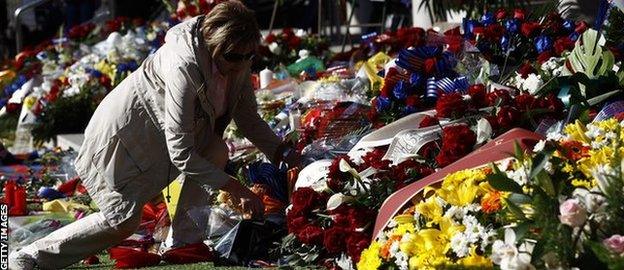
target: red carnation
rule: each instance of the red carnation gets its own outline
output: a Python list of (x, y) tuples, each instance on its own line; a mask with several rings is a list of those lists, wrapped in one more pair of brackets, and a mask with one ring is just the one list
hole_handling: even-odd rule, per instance
[(358, 232), (349, 235), (347, 239), (347, 251), (348, 255), (352, 258), (353, 262), (359, 262), (362, 251), (368, 247), (370, 243), (370, 236), (364, 233)]
[(300, 216), (301, 212), (295, 209), (291, 209), (286, 216), (288, 232), (297, 234), (302, 229), (309, 223), (306, 217), (301, 215)]
[(384, 156), (386, 151), (383, 149), (379, 148), (375, 148), (374, 150), (367, 153), (362, 157), (364, 163), (364, 167), (369, 168), (367, 167), (371, 167), (379, 170), (380, 169), (387, 169), (390, 164), (390, 160), (382, 160), (383, 156)]
[(375, 216), (376, 216), (376, 214), (373, 210), (365, 208), (354, 208), (352, 207), (348, 209), (348, 218), (350, 226), (350, 231), (354, 231), (354, 230), (359, 228), (363, 228), (368, 225), (371, 221), (370, 217)]
[(498, 41), (501, 39), (505, 32), (505, 30), (503, 26), (499, 24), (491, 24), (486, 27), (485, 30), (484, 36), (488, 39), (494, 41)]
[(540, 25), (539, 23), (531, 22), (526, 22), (521, 25), (521, 33), (526, 37), (531, 37), (535, 36), (540, 29)]
[(516, 108), (509, 106), (504, 106), (499, 109), (499, 110), (496, 116), (497, 122), (500, 129), (507, 130), (519, 124), (517, 124), (520, 120), (521, 115), (520, 113)]
[(545, 51), (539, 54), (537, 58), (538, 62), (539, 63), (541, 64), (547, 61), (552, 57), (554, 57), (554, 56), (551, 50), (547, 51)]
[(436, 103), (436, 107), (435, 107), (438, 117), (448, 118), (455, 117), (461, 117), (465, 112), (467, 108), (465, 103), (461, 94), (457, 93), (451, 93), (449, 94), (444, 94), (440, 97)]
[(563, 112), (564, 106), (564, 105), (561, 100), (552, 93), (548, 95), (539, 99), (538, 101), (538, 105), (537, 105), (539, 108), (546, 109), (552, 113), (554, 113), (554, 117), (556, 118), (560, 118)]
[(322, 228), (319, 227), (314, 225), (309, 225), (305, 227), (297, 234), (297, 239), (303, 243), (305, 244), (312, 245), (320, 245), (323, 241), (323, 232)]
[(506, 9), (500, 8), (496, 11), (496, 14), (495, 15), (497, 20), (502, 20), (506, 18), (507, 14), (505, 10)]
[(276, 41), (276, 37), (275, 35), (271, 33), (272, 34), (268, 34), (265, 38), (265, 40), (264, 40), (266, 44), (270, 44)]
[(421, 122), (419, 124), (419, 128), (429, 127), (432, 126), (437, 125), (439, 124), (439, 120), (435, 117), (429, 115), (425, 115), (425, 116)]
[(515, 105), (521, 112), (525, 112), (534, 109), (536, 100), (534, 96), (530, 94), (525, 92), (520, 95), (516, 96), (515, 100), (514, 98)]
[(525, 18), (525, 14), (524, 10), (520, 9), (515, 9), (514, 12), (514, 18), (520, 20), (524, 20)]
[(471, 98), (472, 103), (476, 106), (478, 107), (482, 107), (487, 106), (486, 99), (486, 93), (487, 93), (485, 85), (481, 84), (474, 84), (476, 85), (471, 85), (468, 90), (468, 93)]
[(518, 72), (524, 80), (525, 79), (527, 78), (529, 74), (536, 73), (537, 73), (537, 70), (529, 63), (525, 63), (519, 68)]
[(345, 250), (345, 245), (346, 235), (345, 230), (339, 227), (335, 226), (325, 231), (323, 242), (324, 247), (326, 248), (327, 252), (332, 254), (339, 253)]
[(509, 91), (501, 89), (497, 89), (487, 94), (486, 97), (487, 104), (490, 106), (501, 105), (507, 105), (511, 103), (512, 98), (509, 92)]
[(328, 179), (327, 183), (329, 188), (336, 192), (342, 191), (345, 182), (351, 177), (350, 173), (346, 172), (341, 172), (339, 168), (339, 164), (342, 159), (348, 162), (351, 167), (357, 167), (353, 161), (349, 157), (345, 155), (346, 156), (341, 156), (334, 159), (328, 169), (329, 171), (327, 175)]
[(319, 203), (320, 199), (320, 195), (315, 191), (311, 188), (307, 187), (303, 187), (305, 188), (300, 188), (293, 192), (291, 198), (292, 203), (294, 208), (299, 209), (304, 212), (310, 211), (317, 207)]
[(290, 49), (296, 49), (300, 46), (301, 42), (301, 38), (300, 38), (296, 36), (292, 36), (288, 41), (288, 45)]
[(557, 39), (554, 44), (554, 48), (555, 52), (557, 55), (561, 55), (564, 51), (571, 51), (575, 46), (575, 42), (568, 37), (564, 37)]
[(448, 126), (443, 129), (442, 140), (442, 148), (436, 157), (436, 161), (440, 167), (444, 167), (452, 163), (471, 152), (476, 142), (476, 134), (466, 125), (456, 125), (452, 126)]
[(580, 34), (584, 33), (588, 28), (588, 24), (584, 21), (579, 21), (581, 22), (577, 22), (575, 29), (575, 33), (576, 32)]

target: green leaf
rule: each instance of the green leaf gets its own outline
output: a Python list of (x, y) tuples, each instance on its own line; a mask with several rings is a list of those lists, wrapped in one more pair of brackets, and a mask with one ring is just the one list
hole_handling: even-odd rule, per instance
[(519, 141), (514, 141), (514, 155), (516, 159), (522, 160), (524, 155), (524, 151), (523, 150), (518, 142)]
[(519, 206), (507, 199), (505, 199), (505, 201), (507, 205), (507, 209), (517, 218), (521, 220), (527, 220), (527, 217)]
[(597, 31), (592, 29), (586, 30), (576, 43), (575, 47), (567, 58), (570, 64), (568, 68), (572, 69), (567, 71), (571, 74), (578, 73), (582, 73), (587, 74), (589, 78), (595, 78), (613, 69), (614, 59), (613, 53), (603, 51), (603, 49), (598, 43), (601, 37)]
[(551, 197), (553, 197), (557, 195), (551, 178), (549, 174), (545, 171), (541, 171), (536, 175), (536, 179), (538, 184), (542, 190)]
[(517, 183), (502, 173), (500, 172), (496, 172), (496, 173), (488, 175), (487, 178), (488, 183), (494, 188), (500, 191), (519, 193), (523, 193), (522, 187)]
[(549, 160), (551, 156), (551, 154), (552, 153), (543, 151), (535, 155), (533, 159), (531, 171), (529, 176), (531, 179), (535, 177), (539, 173), (541, 172)]
[(538, 261), (542, 259), (542, 256), (544, 252), (545, 247), (545, 243), (542, 241), (538, 241), (535, 245), (531, 254), (531, 260), (532, 264), (534, 264), (538, 263)]
[(532, 198), (527, 195), (518, 193), (511, 193), (513, 194), (509, 195), (507, 199), (512, 202), (516, 204), (526, 204), (531, 203), (532, 199)]
[(528, 222), (521, 222), (523, 223), (519, 223), (514, 229), (516, 236), (516, 241), (522, 240), (530, 229), (530, 223)]

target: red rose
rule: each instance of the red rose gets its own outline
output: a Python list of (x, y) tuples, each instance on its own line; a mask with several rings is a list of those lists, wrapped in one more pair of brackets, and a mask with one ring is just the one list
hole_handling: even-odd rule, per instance
[(524, 80), (525, 79), (527, 78), (529, 74), (536, 73), (537, 73), (537, 71), (529, 62), (525, 63), (519, 68), (518, 72)]
[(520, 120), (520, 116), (521, 116), (520, 112), (515, 108), (510, 106), (504, 106), (499, 109), (499, 110), (496, 116), (497, 122), (499, 127), (504, 130), (507, 130), (515, 126), (517, 126)]
[(487, 105), (486, 100), (486, 89), (485, 85), (481, 84), (474, 84), (476, 85), (471, 85), (468, 90), (468, 93), (471, 98), (472, 103), (477, 107), (483, 107)]
[(323, 245), (326, 249), (328, 253), (333, 254), (344, 252), (345, 248), (346, 233), (342, 228), (334, 226), (327, 230), (325, 232), (323, 240)]
[(507, 15), (505, 9), (501, 8), (499, 8), (496, 12), (496, 14), (495, 15), (497, 20), (501, 20), (505, 19)]
[(429, 127), (431, 126), (438, 125), (439, 123), (438, 119), (435, 117), (428, 115), (427, 114), (419, 124), (419, 128)]
[(452, 118), (459, 117), (463, 116), (467, 108), (465, 103), (461, 94), (457, 93), (452, 93), (448, 94), (442, 94), (436, 103), (436, 107), (435, 108), (437, 113), (437, 117)]
[(383, 156), (384, 156), (386, 151), (383, 149), (379, 148), (375, 148), (374, 150), (367, 153), (362, 157), (364, 163), (363, 165), (363, 169), (370, 167), (377, 169), (387, 169), (391, 162), (388, 160), (382, 160)]
[(323, 232), (322, 228), (319, 227), (314, 225), (309, 225), (305, 227), (298, 233), (297, 234), (297, 239), (300, 241), (305, 244), (312, 245), (319, 245), (324, 242), (323, 241)]
[(186, 7), (187, 14), (189, 14), (189, 16), (193, 17), (198, 15), (198, 11), (196, 6), (193, 4), (191, 4)]
[(549, 50), (550, 51), (545, 51), (539, 54), (537, 58), (538, 62), (539, 63), (541, 64), (547, 61), (552, 57), (554, 57), (553, 52)]
[(525, 18), (525, 14), (524, 10), (520, 9), (515, 9), (514, 12), (514, 18), (520, 20), (524, 20)]
[(436, 66), (437, 64), (437, 60), (434, 58), (428, 58), (424, 60), (423, 66), (424, 70), (423, 70), (425, 74), (429, 74), (430, 75), (436, 72), (437, 68)]
[(514, 101), (517, 108), (522, 112), (530, 111), (530, 110), (534, 109), (536, 100), (534, 96), (528, 93), (522, 93), (522, 94), (515, 97)]
[(565, 51), (571, 51), (575, 46), (575, 42), (573, 41), (568, 37), (564, 37), (557, 39), (554, 44), (555, 54), (560, 55)]
[(588, 28), (588, 24), (584, 21), (578, 21), (575, 28), (575, 32), (579, 33), (580, 34), (584, 33)]
[(476, 142), (476, 134), (466, 125), (456, 125), (452, 126), (448, 126), (443, 129), (442, 140), (442, 148), (436, 157), (436, 161), (440, 167), (444, 167), (456, 161), (471, 152)]
[(294, 208), (300, 209), (301, 211), (306, 212), (310, 211), (317, 207), (320, 199), (320, 195), (315, 191), (312, 188), (306, 187), (300, 188), (293, 192), (291, 198), (292, 203)]
[(531, 22), (526, 22), (521, 25), (521, 33), (526, 37), (532, 37), (536, 35), (540, 29), (540, 25), (539, 23)]
[(358, 232), (355, 233), (351, 233), (347, 239), (347, 251), (348, 255), (352, 258), (353, 262), (355, 263), (359, 262), (361, 253), (365, 249), (370, 245), (370, 236), (364, 233)]
[(487, 104), (490, 106), (501, 105), (499, 106), (511, 104), (510, 103), (512, 99), (512, 98), (509, 92), (509, 91), (501, 89), (497, 89), (487, 94), (486, 97)]

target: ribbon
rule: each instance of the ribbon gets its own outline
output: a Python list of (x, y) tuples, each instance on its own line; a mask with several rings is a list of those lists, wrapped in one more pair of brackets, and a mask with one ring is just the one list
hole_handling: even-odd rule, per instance
[(438, 80), (432, 77), (427, 79), (425, 98), (432, 100), (437, 100), (439, 93), (451, 93), (456, 92), (462, 94), (466, 94), (470, 84), (466, 76), (462, 76), (457, 78), (452, 79), (448, 77), (443, 78)]
[(597, 114), (593, 121), (594, 122), (601, 121), (607, 119), (616, 115), (622, 112), (624, 112), (624, 101), (617, 101), (615, 102), (614, 102), (604, 106), (602, 110)]
[(425, 67), (425, 61), (433, 59), (435, 62), (436, 72), (441, 73), (450, 71), (457, 64), (457, 60), (452, 53), (447, 51), (443, 52), (441, 47), (427, 46), (421, 46), (414, 48), (404, 49), (400, 51), (399, 56), (396, 62), (397, 66), (412, 72), (415, 73), (424, 71)]
[(270, 163), (257, 162), (249, 165), (248, 175), (251, 182), (255, 184), (263, 184), (269, 186), (270, 196), (279, 200), (283, 202), (287, 202), (288, 200), (286, 181), (286, 169), (281, 169), (274, 165)]

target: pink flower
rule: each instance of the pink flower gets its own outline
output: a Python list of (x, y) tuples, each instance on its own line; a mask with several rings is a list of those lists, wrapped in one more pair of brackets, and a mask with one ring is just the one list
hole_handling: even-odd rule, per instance
[(612, 235), (610, 238), (603, 240), (603, 244), (610, 250), (618, 254), (623, 254), (624, 252), (624, 236), (619, 235), (615, 234), (617, 235)]
[(572, 227), (579, 227), (584, 223), (587, 218), (587, 213), (585, 209), (580, 205), (578, 200), (574, 199), (568, 199), (559, 206), (560, 214), (559, 218), (562, 224), (568, 225)]

